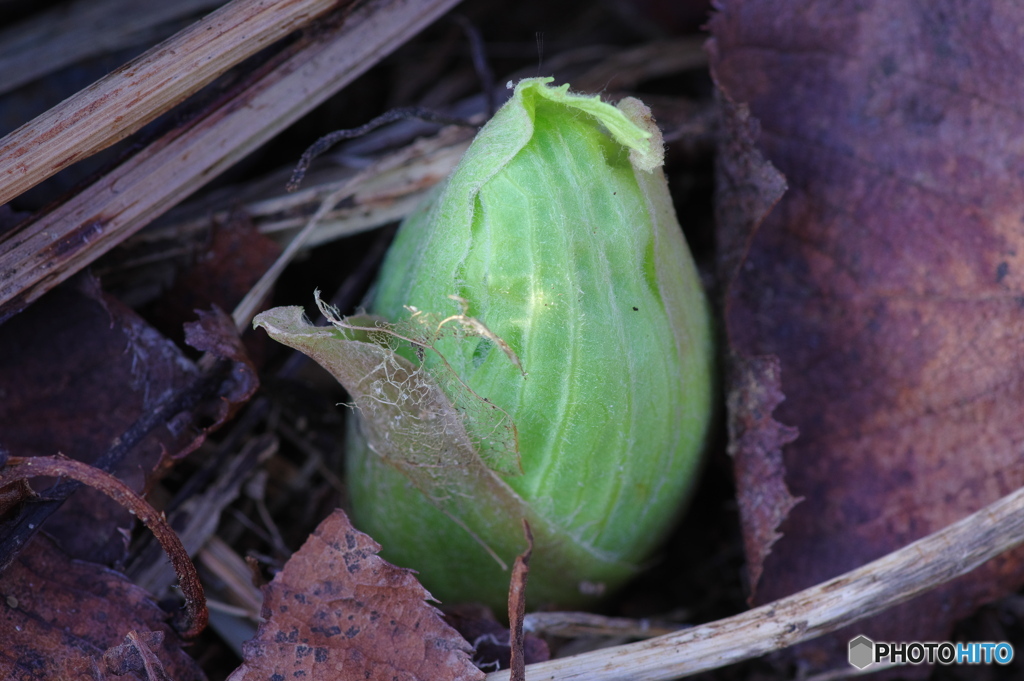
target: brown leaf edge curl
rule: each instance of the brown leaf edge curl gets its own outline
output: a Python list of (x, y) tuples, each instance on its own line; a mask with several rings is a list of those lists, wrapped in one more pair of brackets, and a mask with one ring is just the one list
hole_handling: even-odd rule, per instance
[(183, 324), (186, 343), (194, 348), (231, 362), (231, 375), (222, 385), (221, 399), (213, 417), (213, 424), (205, 430), (204, 434), (216, 429), (231, 419), (242, 405), (246, 404), (259, 387), (258, 373), (243, 344), (238, 330), (235, 326), (232, 318), (217, 306), (213, 305), (210, 310), (195, 309), (198, 320)]
[[(749, 584), (749, 602), (753, 602), (766, 559), (773, 545), (782, 536), (778, 528), (801, 498), (794, 497), (786, 486), (782, 447), (798, 438), (798, 429), (778, 423), (772, 417), (773, 411), (785, 398), (781, 390), (781, 364), (776, 356), (749, 356), (734, 348), (728, 321), (732, 316), (724, 314), (729, 345), (727, 412), (729, 439), (728, 451), (732, 459), (742, 525)], [(716, 97), (719, 105), (721, 134), (717, 156), (715, 209), (720, 243), (719, 273), (726, 286), (724, 300), (729, 305), (731, 284), (744, 262), (753, 236), (765, 218), (787, 191), (785, 178), (756, 147), (759, 127), (746, 105), (734, 103), (716, 82)]]
[(178, 575), (180, 587), (185, 598), (184, 618), (176, 618), (175, 627), (183, 638), (190, 639), (199, 635), (207, 625), (208, 615), (203, 589), (194, 566), (176, 534), (165, 521), (164, 517), (120, 480), (101, 470), (58, 454), (52, 457), (11, 457), (6, 460), (6, 465), (0, 472), (0, 486), (5, 486), (35, 477), (68, 477), (104, 493), (134, 514), (154, 535), (165, 550)]
[(344, 512), (339, 509), (325, 519), (264, 590), (263, 621), (255, 638), (243, 644), (244, 663), (230, 675), (229, 681), (301, 677), (310, 681), (334, 681), (340, 678), (373, 681), (430, 679), (440, 681), (480, 681), (484, 675), (470, 661), (471, 646), (443, 621), (438, 610), (426, 602), (431, 596), (417, 581), (412, 570), (396, 567), (376, 555), (381, 546), (367, 535), (354, 529)]
[(728, 452), (733, 459), (734, 474), (742, 523), (749, 584), (748, 604), (752, 604), (765, 562), (773, 544), (783, 536), (777, 529), (803, 497), (794, 497), (786, 486), (782, 447), (798, 438), (798, 429), (783, 425), (772, 418), (773, 410), (785, 399), (781, 389), (781, 371), (779, 359), (775, 355), (751, 357), (732, 351), (730, 365), (730, 388), (727, 400), (729, 440)]

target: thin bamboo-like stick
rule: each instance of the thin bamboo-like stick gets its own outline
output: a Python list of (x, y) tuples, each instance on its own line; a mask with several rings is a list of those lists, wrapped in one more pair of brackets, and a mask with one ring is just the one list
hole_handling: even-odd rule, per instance
[(338, 5), (338, 0), (234, 0), (228, 4), (4, 137), (0, 142), (0, 204), (5, 203), (64, 168), (126, 137), (185, 99), (231, 67)]
[[(738, 615), (645, 641), (531, 665), (526, 667), (526, 681), (663, 681), (729, 665), (818, 637), (880, 612), (973, 570), (988, 560), (1024, 542), (1024, 489), (1020, 489), (966, 518), (867, 565), (790, 596)], [(508, 670), (487, 674), (486, 681), (508, 681)]]
[(174, 131), (135, 155), (63, 205), (9, 235), (0, 244), (0, 321), (11, 316), (61, 281), (80, 270), (118, 243), (282, 130), (367, 69), (456, 4), (459, 0), (370, 0), (351, 13), (339, 29), (323, 32), (296, 46), (295, 52), (270, 72), (182, 130)]

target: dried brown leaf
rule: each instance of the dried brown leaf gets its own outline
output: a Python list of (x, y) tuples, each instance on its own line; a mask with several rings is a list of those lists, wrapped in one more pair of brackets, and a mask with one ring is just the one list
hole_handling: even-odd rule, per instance
[(163, 632), (139, 632), (132, 630), (126, 635), (124, 642), (107, 650), (104, 654), (103, 661), (108, 671), (117, 676), (123, 676), (133, 673), (144, 673), (147, 681), (173, 681), (152, 649), (162, 644), (164, 639)]
[(0, 470), (0, 485), (9, 485), (13, 482), (41, 476), (72, 479), (102, 492), (128, 510), (150, 529), (165, 550), (179, 577), (179, 584), (185, 599), (184, 616), (176, 618), (175, 625), (184, 638), (193, 638), (203, 631), (208, 621), (204, 592), (196, 571), (178, 537), (167, 523), (163, 513), (156, 510), (130, 488), (114, 476), (99, 469), (63, 456), (49, 457), (9, 457)]
[[(47, 456), (61, 452), (76, 460), (91, 463), (105, 453), (141, 416), (194, 379), (197, 372), (179, 350), (126, 307), (106, 296), (92, 283), (79, 290), (65, 285), (0, 327), (0, 444), (15, 456)], [(97, 492), (85, 489), (74, 494), (47, 522), (46, 528), (73, 557), (110, 564), (124, 557), (125, 544), (117, 528), (129, 528), (134, 520), (124, 509)], [(152, 431), (111, 472), (137, 491), (143, 490), (164, 451), (175, 452), (188, 445), (194, 436), (186, 419), (176, 419)]]
[(439, 612), (425, 601), (431, 597), (415, 578), (411, 570), (395, 567), (376, 555), (380, 548), (370, 537), (354, 529), (343, 512), (338, 510), (322, 522), (299, 551), (293, 555), (284, 568), (264, 590), (263, 622), (255, 638), (244, 645), (245, 662), (229, 678), (234, 681), (300, 677), (311, 680), (336, 681), (340, 679), (379, 680), (455, 679), (480, 681), (484, 675), (469, 662), (470, 646), (441, 619)]
[(130, 583), (123, 575), (98, 565), (70, 559), (46, 537), (37, 536), (0, 577), (0, 673), (3, 678), (87, 679), (103, 680), (148, 678), (138, 668), (126, 667), (127, 676), (115, 676), (109, 672), (103, 656), (108, 649), (118, 646), (130, 631), (144, 632), (149, 650), (174, 681), (200, 681), (206, 678), (194, 660), (181, 650), (179, 638), (166, 623), (167, 615), (154, 603), (146, 592)]
[(154, 306), (155, 324), (169, 334), (176, 333), (183, 323), (194, 318), (193, 310), (215, 307), (231, 311), (273, 263), (282, 250), (278, 243), (258, 232), (249, 215), (239, 210), (231, 213), (222, 223), (214, 223), (210, 229), (210, 242), (196, 255), (194, 264), (175, 280), (174, 284)]
[[(1024, 293), (1024, 199), (1017, 179), (1024, 171), (1019, 73), (1024, 66), (1024, 48), (1014, 32), (1024, 21), (1024, 9), (999, 2), (841, 4), (806, 0), (797, 3), (725, 2), (713, 21), (712, 66), (730, 101), (746, 102), (761, 125), (760, 150), (786, 177), (791, 189), (752, 237), (734, 271), (726, 302), (726, 326), (734, 352), (778, 356), (785, 402), (777, 410), (778, 421), (799, 427), (800, 437), (783, 451), (787, 487), (807, 500), (792, 509), (764, 566), (757, 602), (770, 601), (863, 564), (950, 523), (1024, 485), (1020, 456), (1024, 435), (1024, 375), (1020, 364)], [(1024, 553), (1017, 549), (944, 588), (830, 639), (834, 663), (845, 658), (845, 642), (857, 632), (878, 640), (943, 640), (955, 619), (1024, 582)]]

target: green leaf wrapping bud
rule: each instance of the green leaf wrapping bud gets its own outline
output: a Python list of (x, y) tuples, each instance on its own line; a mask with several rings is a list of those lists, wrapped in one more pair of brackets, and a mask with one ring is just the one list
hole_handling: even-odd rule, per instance
[[(343, 381), (364, 415), (350, 437), (348, 473), (355, 523), (384, 546), (383, 555), (397, 564), (417, 569), (426, 588), (444, 601), (506, 602), (509, 564), (523, 547), (521, 519), (529, 520), (535, 537), (528, 600), (575, 606), (627, 579), (663, 538), (690, 492), (709, 427), (713, 398), (713, 350), (708, 306), (673, 210), (662, 171), (662, 142), (645, 106), (633, 98), (614, 106), (546, 85), (552, 79), (527, 79), (479, 134), (444, 188), (403, 224), (383, 266), (372, 312), (397, 326), (380, 330), (348, 320), (327, 331), (303, 325), (296, 310), (267, 312), (256, 319), (278, 339), (309, 352)], [(341, 345), (358, 360), (335, 358)]]

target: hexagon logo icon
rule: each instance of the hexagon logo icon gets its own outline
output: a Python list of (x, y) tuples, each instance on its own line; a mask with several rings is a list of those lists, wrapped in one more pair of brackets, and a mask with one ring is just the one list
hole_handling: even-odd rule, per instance
[(873, 662), (873, 654), (874, 642), (865, 636), (861, 635), (849, 641), (849, 663), (858, 669), (863, 670)]

